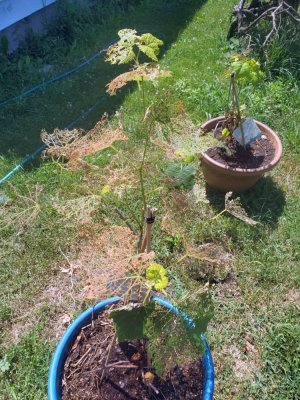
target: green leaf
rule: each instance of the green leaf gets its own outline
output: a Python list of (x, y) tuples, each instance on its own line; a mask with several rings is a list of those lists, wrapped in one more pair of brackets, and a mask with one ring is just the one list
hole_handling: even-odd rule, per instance
[(175, 153), (176, 156), (183, 161), (188, 164), (196, 160), (196, 155), (195, 151), (192, 150), (194, 149), (184, 148), (186, 147), (181, 147), (176, 150)]
[(174, 179), (175, 187), (190, 190), (192, 189), (195, 183), (195, 179), (196, 171), (195, 167), (192, 165), (184, 165), (176, 163), (171, 163), (166, 170), (166, 174)]
[(146, 277), (147, 281), (149, 281), (150, 285), (154, 287), (155, 290), (161, 290), (166, 288), (168, 284), (167, 272), (165, 268), (161, 265), (156, 263), (153, 263), (147, 268), (146, 273)]
[(138, 45), (138, 48), (152, 60), (154, 61), (158, 61), (157, 55), (156, 55), (155, 51), (151, 47), (144, 45)]
[(147, 55), (150, 59), (154, 61), (158, 61), (157, 56), (159, 53), (159, 47), (163, 45), (162, 41), (151, 34), (150, 33), (146, 33), (146, 34), (141, 35), (138, 39), (137, 45), (140, 51)]
[(140, 42), (143, 43), (148, 46), (152, 47), (153, 49), (157, 49), (157, 51), (159, 50), (159, 46), (161, 46), (163, 45), (163, 41), (159, 39), (150, 33), (145, 33), (140, 36)]
[(234, 56), (233, 61), (231, 65), (231, 70), (235, 73), (235, 77), (237, 81), (243, 84), (256, 83), (259, 79), (263, 77), (263, 73), (260, 68), (260, 64), (254, 59), (250, 59), (244, 56)]
[(229, 132), (228, 128), (224, 128), (222, 131), (221, 136), (224, 137), (229, 137), (230, 135), (230, 130)]
[(154, 301), (150, 301), (147, 305), (138, 307), (128, 306), (115, 310), (110, 313), (110, 316), (113, 320), (115, 324), (118, 341), (121, 342), (128, 340), (143, 338), (145, 335), (145, 328), (146, 320), (154, 310), (155, 306)]

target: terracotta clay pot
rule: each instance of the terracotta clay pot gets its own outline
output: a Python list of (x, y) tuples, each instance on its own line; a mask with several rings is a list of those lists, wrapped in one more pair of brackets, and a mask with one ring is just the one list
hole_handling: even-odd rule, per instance
[[(209, 186), (223, 192), (227, 192), (231, 191), (235, 192), (239, 192), (247, 190), (253, 186), (263, 174), (274, 168), (281, 158), (282, 152), (282, 144), (276, 133), (266, 125), (258, 121), (255, 121), (257, 125), (266, 137), (267, 136), (272, 143), (275, 149), (274, 159), (267, 165), (262, 167), (250, 169), (234, 168), (224, 165), (214, 160), (205, 153), (201, 151), (200, 158), (205, 180)], [(201, 126), (203, 130), (208, 132), (214, 129), (219, 121), (224, 120), (224, 116), (221, 116), (208, 121)]]

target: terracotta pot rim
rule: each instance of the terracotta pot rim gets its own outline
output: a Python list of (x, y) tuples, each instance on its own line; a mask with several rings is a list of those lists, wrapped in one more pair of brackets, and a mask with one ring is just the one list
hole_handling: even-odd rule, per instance
[[(235, 168), (228, 166), (216, 161), (210, 157), (204, 152), (200, 152), (201, 158), (213, 165), (216, 169), (220, 169), (225, 171), (229, 170), (233, 172), (246, 174), (249, 175), (255, 175), (259, 173), (263, 173), (268, 171), (274, 168), (274, 167), (279, 161), (282, 155), (282, 145), (280, 140), (277, 134), (268, 126), (260, 121), (254, 120), (257, 124), (264, 132), (269, 138), (272, 141), (275, 151), (274, 157), (271, 162), (267, 165), (262, 167), (256, 168)], [(219, 122), (225, 119), (225, 116), (220, 116), (209, 120), (201, 125), (201, 129), (206, 130), (208, 125), (214, 124), (214, 126)]]

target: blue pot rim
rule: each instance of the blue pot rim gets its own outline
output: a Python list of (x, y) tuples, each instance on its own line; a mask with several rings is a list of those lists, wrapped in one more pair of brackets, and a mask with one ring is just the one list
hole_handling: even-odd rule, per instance
[[(79, 333), (81, 328), (89, 324), (92, 317), (96, 317), (106, 306), (114, 304), (120, 301), (120, 297), (116, 296), (114, 297), (108, 298), (98, 303), (93, 307), (91, 307), (78, 316), (67, 329), (57, 346), (53, 355), (49, 371), (48, 380), (48, 400), (61, 400), (61, 380), (64, 364), (70, 349)], [(214, 366), (212, 356), (204, 334), (200, 334), (205, 343), (205, 352), (203, 357), (204, 379), (204, 388), (202, 398), (202, 400), (213, 400), (214, 384)], [(153, 297), (153, 300), (160, 304), (171, 311), (176, 315), (180, 312), (171, 302), (159, 297)], [(188, 324), (192, 321), (184, 314), (184, 318), (186, 319)]]

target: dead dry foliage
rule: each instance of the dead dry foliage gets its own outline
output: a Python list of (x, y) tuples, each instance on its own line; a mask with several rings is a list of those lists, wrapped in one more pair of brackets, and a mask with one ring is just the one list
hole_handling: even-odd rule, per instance
[(135, 282), (127, 276), (131, 272), (137, 274), (146, 269), (150, 262), (154, 257), (154, 253), (136, 255), (137, 243), (137, 238), (128, 227), (112, 226), (106, 228), (99, 233), (91, 232), (85, 237), (85, 242), (81, 247), (77, 258), (71, 261), (72, 268), (75, 270), (81, 281), (83, 286), (83, 297), (87, 299), (97, 300), (106, 296), (118, 293), (118, 289), (123, 285), (124, 279), (131, 283), (128, 287)]
[(246, 210), (242, 207), (240, 198), (238, 197), (233, 198), (233, 192), (227, 192), (225, 196), (225, 211), (229, 213), (235, 217), (248, 224), (249, 225), (254, 225), (258, 224), (258, 222), (250, 218), (247, 214)]
[(52, 206), (61, 216), (61, 221), (67, 222), (73, 224), (87, 224), (92, 221), (92, 217), (101, 204), (103, 198), (99, 195), (92, 194), (87, 196), (77, 197), (73, 199), (65, 200), (58, 200), (54, 199)]
[(44, 157), (52, 157), (67, 161), (67, 166), (72, 169), (86, 164), (83, 159), (85, 157), (96, 153), (101, 150), (108, 148), (116, 141), (127, 141), (128, 137), (124, 134), (121, 120), (120, 118), (118, 127), (114, 129), (110, 126), (107, 113), (105, 113), (100, 121), (98, 121), (94, 128), (85, 134), (83, 130), (74, 129), (72, 131), (55, 129), (53, 133), (48, 133), (43, 129), (41, 133), (41, 139), (47, 146), (47, 147), (43, 154)]
[(195, 247), (191, 246), (186, 243), (185, 246), (186, 254), (184, 259), (182, 262), (186, 271), (193, 279), (200, 280), (208, 277), (208, 276), (216, 280), (220, 280), (225, 279), (233, 267), (233, 256), (229, 253), (225, 251), (223, 247), (214, 243), (208, 243)]
[(136, 82), (147, 81), (151, 81), (153, 82), (159, 78), (164, 77), (171, 77), (171, 72), (169, 71), (161, 70), (159, 66), (153, 66), (147, 65), (145, 66), (141, 66), (134, 69), (130, 71), (123, 73), (119, 75), (110, 82), (107, 86), (107, 92), (111, 95), (116, 95), (117, 90), (125, 86), (129, 82), (135, 81)]
[(14, 199), (10, 199), (5, 203), (0, 206), (0, 231), (5, 229), (9, 227), (14, 227), (15, 231), (19, 233), (31, 226), (36, 220), (39, 216), (42, 205), (42, 201), (41, 197), (44, 189), (43, 185), (37, 184), (32, 187), (26, 184), (22, 193), (14, 186), (10, 184), (11, 188), (13, 189), (14, 195)]

